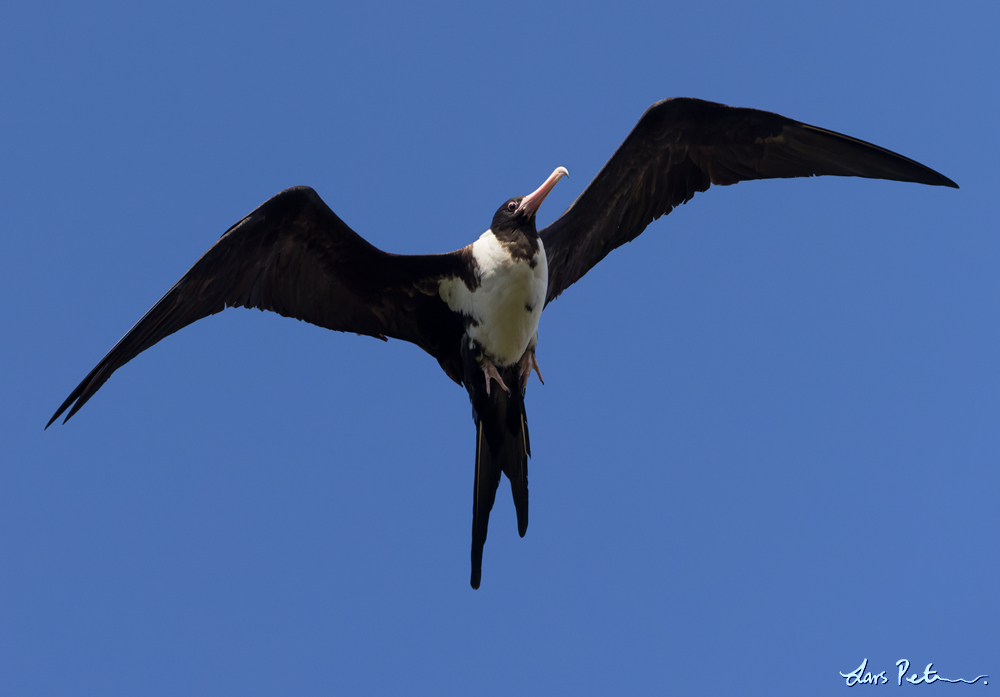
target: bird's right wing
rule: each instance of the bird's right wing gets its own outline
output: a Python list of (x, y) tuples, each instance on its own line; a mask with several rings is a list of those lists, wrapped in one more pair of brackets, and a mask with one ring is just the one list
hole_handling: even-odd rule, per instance
[(277, 194), (229, 229), (136, 325), (112, 349), (58, 408), (46, 428), (68, 409), (67, 420), (75, 414), (119, 367), (167, 336), (200, 319), (229, 307), (259, 308), (328, 328), (381, 338), (393, 337), (415, 343), (440, 361), (449, 376), (461, 383), (461, 364), (449, 365), (464, 329), (462, 322), (437, 295), (440, 279), (457, 277), (470, 282), (469, 248), (442, 255), (391, 255), (372, 246), (340, 220), (310, 187), (295, 187)]
[(958, 188), (954, 182), (922, 164), (870, 143), (764, 111), (729, 106), (690, 98), (676, 98), (660, 101), (648, 109), (602, 169), (573, 204), (554, 222), (540, 231), (548, 259), (549, 279), (546, 304), (562, 293), (614, 249), (636, 238), (653, 221), (713, 185), (730, 185), (744, 180), (832, 175), (877, 178)]

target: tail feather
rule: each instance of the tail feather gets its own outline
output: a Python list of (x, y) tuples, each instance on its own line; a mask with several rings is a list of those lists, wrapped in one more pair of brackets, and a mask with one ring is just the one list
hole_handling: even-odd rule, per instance
[(484, 423), (480, 420), (477, 424), (476, 453), (476, 464), (474, 486), (472, 541), (471, 558), (472, 570), (470, 583), (473, 589), (478, 589), (481, 581), (482, 556), (488, 530), (489, 516), (495, 501), (496, 492), (499, 485), (501, 470), (484, 438)]
[(473, 414), (476, 425), (476, 463), (474, 489), (471, 559), (472, 564), (471, 587), (477, 590), (480, 585), (483, 550), (487, 536), (489, 516), (495, 500), (501, 472), (509, 478), (517, 516), (519, 534), (523, 537), (528, 527), (528, 484), (527, 461), (531, 451), (523, 396), (515, 387), (520, 384), (517, 365), (500, 370), (504, 383), (515, 386), (511, 396), (494, 384), (488, 397), (485, 391), (485, 381), (481, 371), (466, 371), (466, 381), (473, 407)]
[(508, 449), (513, 450), (515, 457), (509, 457), (504, 460), (503, 471), (510, 482), (512, 495), (517, 515), (518, 531), (521, 538), (525, 536), (528, 525), (528, 493), (527, 460), (530, 455), (530, 445), (528, 437), (527, 422), (522, 398), (519, 410), (516, 414), (517, 420), (514, 425), (516, 430), (512, 435), (515, 442), (507, 444)]

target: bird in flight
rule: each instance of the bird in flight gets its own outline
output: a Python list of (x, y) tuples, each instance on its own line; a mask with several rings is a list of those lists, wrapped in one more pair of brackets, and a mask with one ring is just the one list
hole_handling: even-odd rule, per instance
[(68, 409), (67, 422), (120, 367), (167, 336), (196, 321), (232, 306), (267, 310), (333, 330), (412, 342), (435, 358), (448, 377), (468, 391), (476, 430), (471, 563), (471, 587), (479, 588), (488, 521), (502, 472), (510, 482), (520, 536), (528, 526), (528, 461), (530, 446), (524, 396), (532, 369), (542, 378), (536, 354), (538, 326), (543, 309), (614, 249), (636, 238), (651, 222), (713, 185), (730, 185), (744, 180), (832, 175), (876, 178), (958, 188), (953, 181), (921, 164), (870, 143), (771, 113), (687, 98), (661, 100), (649, 108), (594, 179), (562, 215), (539, 232), (535, 213), (567, 169), (558, 166), (534, 193), (507, 199), (494, 214), (490, 228), (471, 244), (453, 252), (429, 255), (396, 255), (379, 250), (353, 231), (308, 187), (294, 187), (278, 193), (230, 228), (103, 358), (58, 408), (46, 428)]

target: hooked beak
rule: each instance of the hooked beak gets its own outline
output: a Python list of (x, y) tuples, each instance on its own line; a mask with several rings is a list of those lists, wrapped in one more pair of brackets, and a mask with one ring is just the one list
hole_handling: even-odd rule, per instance
[(564, 176), (568, 176), (568, 171), (563, 167), (558, 167), (553, 172), (539, 188), (527, 196), (523, 198), (518, 208), (515, 212), (526, 212), (529, 218), (533, 217), (537, 212), (542, 202), (550, 192), (559, 179)]

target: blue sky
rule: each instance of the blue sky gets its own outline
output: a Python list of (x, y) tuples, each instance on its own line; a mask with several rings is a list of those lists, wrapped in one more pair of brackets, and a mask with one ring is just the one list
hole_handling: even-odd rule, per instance
[[(1000, 673), (1000, 478), (997, 176), (1000, 12), (993, 3), (698, 3), (397, 6), (392, 4), (12, 4), (0, 20), (0, 202), (4, 256), (0, 389), (0, 694), (344, 694), (840, 694), (858, 689), (972, 693), (982, 685), (894, 686), (897, 659), (951, 678)], [(648, 105), (667, 96), (691, 96), (772, 111), (873, 142), (920, 161), (959, 182), (961, 191), (851, 178), (750, 182), (701, 194), (613, 254), (545, 310), (538, 355), (547, 384), (529, 387), (531, 527), (520, 540), (506, 483), (493, 510), (480, 591), (468, 588), (474, 431), (466, 394), (415, 346), (334, 333), (257, 311), (230, 310), (172, 336), (119, 371), (68, 425), (41, 430), (54, 409), (103, 355), (229, 226), (275, 192), (294, 184), (310, 184), (345, 221), (377, 246), (399, 253), (433, 253), (462, 247), (486, 229), (499, 203), (534, 189), (558, 165), (569, 169), (538, 214), (550, 222), (580, 193)], [(891, 679), (887, 686), (848, 688), (840, 676), (864, 660)]]

